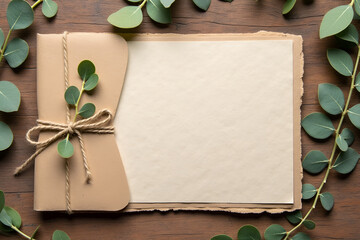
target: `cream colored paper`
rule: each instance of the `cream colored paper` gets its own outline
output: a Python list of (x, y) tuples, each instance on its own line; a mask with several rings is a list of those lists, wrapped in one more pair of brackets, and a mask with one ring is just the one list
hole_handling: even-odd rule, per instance
[(129, 64), (123, 91), (115, 121), (117, 142), (122, 155), (129, 182), (131, 195), (131, 203), (172, 203), (162, 207), (170, 206), (174, 203), (192, 203), (287, 204), (291, 205), (298, 201), (294, 187), (298, 185), (298, 177), (294, 177), (293, 165), (295, 152), (299, 150), (294, 141), (294, 119), (294, 93), (301, 90), (293, 91), (294, 72), (298, 73), (298, 69), (293, 70), (294, 59), (302, 56), (293, 56), (293, 39), (277, 37), (273, 39), (239, 39), (226, 40), (224, 36), (221, 41), (203, 39), (176, 41), (176, 36), (172, 36), (172, 40), (161, 39), (149, 41), (128, 41), (129, 51)]

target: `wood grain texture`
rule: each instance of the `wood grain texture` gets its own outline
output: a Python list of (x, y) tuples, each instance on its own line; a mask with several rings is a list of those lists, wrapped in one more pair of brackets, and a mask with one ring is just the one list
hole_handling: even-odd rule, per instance
[[(206, 240), (217, 234), (227, 234), (235, 238), (238, 230), (244, 224), (255, 224), (262, 232), (272, 223), (282, 224), (288, 230), (290, 226), (282, 215), (258, 214), (249, 215), (209, 212), (170, 212), (166, 213), (154, 212), (125, 214), (121, 213), (101, 214), (78, 214), (71, 216), (61, 213), (38, 213), (33, 211), (33, 170), (30, 169), (17, 178), (12, 176), (13, 169), (34, 152), (34, 148), (28, 145), (25, 140), (25, 132), (34, 125), (37, 117), (36, 96), (36, 33), (61, 33), (65, 31), (161, 33), (233, 33), (256, 32), (260, 30), (276, 31), (302, 35), (304, 39), (305, 69), (304, 79), (305, 87), (302, 110), (304, 116), (314, 111), (321, 111), (317, 99), (317, 84), (325, 82), (335, 83), (347, 93), (349, 80), (338, 75), (329, 65), (326, 58), (326, 49), (337, 44), (334, 39), (319, 40), (318, 31), (322, 16), (331, 8), (349, 2), (344, 0), (334, 1), (318, 0), (311, 2), (304, 0), (298, 2), (292, 13), (285, 17), (281, 16), (282, 0), (274, 0), (246, 1), (236, 0), (230, 3), (213, 0), (208, 12), (204, 13), (196, 9), (190, 0), (177, 0), (173, 7), (173, 24), (166, 26), (155, 24), (146, 16), (142, 25), (135, 30), (125, 31), (116, 29), (107, 23), (107, 16), (127, 3), (122, 0), (74, 0), (70, 1), (58, 0), (59, 12), (56, 18), (49, 21), (42, 16), (40, 8), (36, 9), (35, 23), (28, 29), (14, 34), (27, 40), (30, 46), (30, 54), (28, 60), (17, 70), (11, 70), (5, 62), (0, 65), (0, 79), (14, 82), (19, 88), (22, 94), (22, 101), (20, 109), (17, 113), (7, 114), (0, 113), (0, 118), (11, 126), (15, 135), (15, 142), (9, 150), (0, 153), (0, 187), (7, 195), (7, 204), (17, 209), (23, 217), (23, 231), (30, 233), (40, 223), (41, 227), (37, 240), (50, 239), (52, 232), (56, 229), (66, 230), (73, 239), (82, 240), (113, 239), (182, 240)], [(319, 205), (310, 217), (318, 224), (314, 231), (304, 230), (314, 239), (359, 239), (358, 227), (360, 223), (360, 172), (358, 167), (351, 175), (347, 176), (331, 173), (325, 191), (331, 192), (335, 198), (335, 205), (331, 213), (326, 213)], [(324, 142), (315, 142), (302, 131), (302, 148), (304, 154), (313, 149), (319, 149), (329, 156), (334, 139)], [(6, 10), (8, 1), (2, 0), (0, 4), (0, 26), (7, 33)], [(323, 176), (311, 176), (305, 173), (303, 182), (310, 182), (318, 186)], [(347, 119), (344, 125), (354, 130), (356, 137), (354, 148), (360, 152), (359, 131), (353, 128)], [(360, 95), (356, 92), (351, 103), (360, 102)], [(304, 202), (304, 210), (308, 209), (312, 202)], [(19, 239), (15, 235), (8, 239)], [(0, 239), (7, 239), (1, 234)]]

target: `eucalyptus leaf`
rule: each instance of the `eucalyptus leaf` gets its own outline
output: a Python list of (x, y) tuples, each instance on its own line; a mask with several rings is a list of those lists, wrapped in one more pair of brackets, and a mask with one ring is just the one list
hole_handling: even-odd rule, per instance
[(0, 47), (1, 49), (4, 43), (5, 38), (4, 35), (3, 31), (0, 27)]
[(308, 172), (312, 174), (317, 174), (323, 171), (328, 164), (329, 161), (324, 154), (320, 151), (316, 150), (312, 150), (305, 156), (303, 161), (302, 164), (303, 168)]
[(360, 13), (360, 0), (355, 0), (354, 5), (354, 6), (355, 11), (359, 17)]
[(358, 92), (360, 92), (360, 72), (359, 72), (356, 77), (355, 86)]
[(298, 233), (292, 237), (292, 240), (311, 240), (311, 238), (306, 234), (302, 232), (300, 232)]
[(11, 227), (12, 225), (12, 220), (10, 216), (8, 215), (6, 209), (5, 211), (5, 207), (0, 213), (0, 222), (7, 227)]
[(232, 238), (226, 235), (219, 235), (212, 237), (211, 240), (234, 240)]
[(336, 35), (339, 38), (346, 41), (351, 42), (355, 44), (359, 44), (359, 36), (358, 32), (356, 28), (353, 24), (350, 24), (346, 29)]
[(320, 39), (330, 36), (334, 35), (342, 31), (349, 26), (352, 20), (353, 20), (354, 12), (352, 6), (348, 5), (342, 5), (332, 9), (325, 14), (322, 20), (320, 27)]
[(22, 39), (18, 38), (13, 38), (8, 44), (5, 50), (4, 55), (5, 58), (11, 68), (16, 68), (20, 66), (26, 59), (28, 55), (29, 51), (29, 47), (27, 43), (27, 42)]
[(281, 226), (277, 224), (272, 224), (274, 225), (270, 225), (265, 231), (265, 235), (264, 233), (265, 240), (279, 240), (283, 239), (283, 238), (286, 234), (286, 230)]
[(341, 133), (341, 135), (345, 140), (346, 141), (348, 146), (351, 146), (353, 143), (355, 138), (354, 135), (350, 129), (346, 128), (344, 128)]
[(334, 69), (339, 73), (345, 76), (350, 76), (352, 75), (353, 67), (353, 62), (351, 57), (346, 51), (339, 49), (331, 48), (327, 50), (327, 57), (329, 62)]
[(64, 232), (60, 230), (56, 230), (56, 232), (55, 230), (52, 236), (52, 240), (71, 240), (69, 236)]
[(341, 114), (343, 111), (345, 104), (345, 100), (344, 95), (340, 88), (332, 84), (326, 83), (322, 83), (324, 84), (319, 84), (318, 89), (318, 96), (319, 102), (321, 106), (324, 110), (330, 114), (335, 115)]
[(165, 8), (169, 8), (175, 1), (176, 0), (160, 0), (160, 1)]
[(0, 121), (0, 151), (2, 151), (10, 147), (13, 141), (13, 134), (9, 126), (3, 122)]
[(337, 136), (336, 139), (336, 143), (340, 150), (343, 151), (347, 151), (348, 149), (348, 145), (346, 141), (341, 135), (341, 134)]
[(70, 158), (74, 153), (74, 149), (72, 144), (68, 139), (64, 139), (58, 143), (57, 149), (59, 154), (62, 158)]
[(5, 205), (5, 196), (3, 192), (4, 191), (0, 191), (0, 213), (2, 211)]
[(37, 227), (34, 231), (31, 236), (31, 240), (32, 240), (36, 237), (35, 236), (37, 233), (40, 227), (40, 225), (38, 226)]
[(296, 3), (296, 0), (286, 0), (283, 6), (282, 13), (282, 14), (286, 14), (290, 12), (292, 10)]
[(12, 83), (8, 81), (0, 81), (0, 111), (5, 112), (13, 112), (18, 111), (20, 104), (20, 92), (18, 88)]
[(136, 6), (127, 6), (110, 15), (107, 20), (111, 24), (116, 27), (121, 28), (129, 29), (130, 28), (134, 28), (140, 25), (143, 20), (143, 14), (141, 8)]
[(85, 103), (81, 109), (80, 108), (79, 115), (82, 116), (84, 118), (88, 118), (94, 115), (95, 111), (95, 109), (96, 109), (94, 104), (90, 103), (86, 103), (86, 105)]
[(64, 96), (66, 101), (69, 105), (75, 105), (79, 99), (80, 93), (79, 89), (75, 86), (70, 86), (65, 92)]
[(259, 230), (255, 227), (251, 225), (245, 225), (241, 227), (238, 232), (238, 240), (261, 240), (261, 236)]
[(12, 224), (13, 225), (18, 228), (20, 228), (22, 224), (22, 220), (20, 214), (14, 209), (10, 207), (6, 206), (5, 206), (3, 210), (5, 210), (10, 218), (11, 218)]
[(292, 224), (295, 225), (300, 223), (302, 219), (302, 214), (300, 210), (296, 210), (296, 211), (289, 213), (286, 215), (286, 219)]
[(312, 230), (316, 227), (316, 226), (315, 222), (314, 222), (310, 220), (305, 220), (303, 223), (303, 224), (307, 229)]
[(303, 184), (302, 187), (302, 199), (307, 200), (312, 198), (316, 195), (317, 191), (315, 187), (311, 184)]
[(97, 74), (92, 74), (89, 78), (85, 83), (84, 88), (84, 90), (89, 91), (93, 90), (97, 85), (98, 83), (99, 78)]
[(96, 70), (95, 65), (89, 60), (84, 60), (79, 64), (78, 69), (78, 73), (82, 80), (87, 80), (91, 77), (90, 76), (94, 74)]
[(10, 29), (13, 30), (24, 29), (28, 27), (33, 23), (34, 19), (34, 13), (31, 7), (27, 1), (21, 0), (13, 0), (8, 4), (7, 13), (7, 18)]
[(348, 116), (353, 125), (360, 129), (360, 104), (358, 104), (354, 106), (348, 110)]
[(334, 203), (334, 199), (332, 195), (333, 194), (331, 194), (327, 192), (323, 193), (321, 193), (320, 196), (320, 200), (322, 205), (325, 210), (330, 211), (333, 207)]
[(146, 9), (148, 14), (151, 19), (159, 23), (166, 24), (171, 23), (171, 12), (169, 8), (165, 8), (161, 3), (160, 0), (150, 0), (148, 1), (147, 2)]
[(193, 0), (194, 4), (198, 7), (204, 11), (207, 11), (210, 6), (211, 2), (211, 0)]
[(335, 129), (330, 119), (325, 115), (321, 113), (317, 112), (310, 114), (303, 119), (301, 123), (302, 126), (307, 133), (308, 134), (312, 137), (318, 139), (325, 139), (329, 137), (334, 133)]
[(333, 166), (333, 169), (342, 174), (347, 174), (351, 172), (356, 166), (360, 157), (360, 155), (352, 148), (347, 148), (349, 149), (345, 152), (341, 152), (338, 156)]
[(58, 7), (57, 3), (52, 0), (44, 0), (42, 6), (42, 13), (43, 13), (45, 17), (50, 18), (54, 17), (57, 13), (58, 9)]

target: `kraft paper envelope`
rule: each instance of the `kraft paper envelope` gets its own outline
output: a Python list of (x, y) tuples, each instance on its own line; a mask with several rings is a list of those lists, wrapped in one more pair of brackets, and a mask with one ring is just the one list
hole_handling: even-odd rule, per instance
[[(108, 211), (122, 210), (129, 202), (129, 191), (126, 177), (122, 162), (115, 139), (114, 134), (103, 134), (103, 135), (84, 133), (83, 137), (88, 160), (93, 177), (92, 182), (88, 185), (85, 181), (85, 176), (78, 139), (74, 136), (71, 141), (74, 146), (75, 155), (70, 159), (70, 187), (71, 209), (77, 211), (97, 210)], [(118, 35), (104, 33), (100, 34), (92, 33), (68, 33), (67, 38), (69, 83), (80, 88), (82, 82), (77, 73), (78, 64), (85, 59), (91, 60), (96, 65), (96, 71), (99, 76), (99, 84), (91, 95), (84, 94), (81, 103), (92, 102), (96, 105), (98, 111), (105, 108), (110, 110), (115, 115), (122, 87), (127, 64), (128, 52), (125, 40)], [(63, 34), (38, 34), (37, 63), (37, 83), (38, 111), (39, 119), (66, 124), (66, 103), (64, 97), (65, 88), (64, 73), (64, 57)], [(65, 210), (65, 161), (57, 153), (57, 144), (55, 143), (46, 149), (36, 158), (35, 171), (34, 208), (39, 211), (48, 211)], [(40, 135), (41, 141), (55, 134), (43, 131)]]
[(124, 162), (130, 188), (130, 204), (124, 211), (163, 210), (215, 210), (245, 213), (266, 211), (274, 213), (293, 210), (301, 208), (301, 181), (302, 177), (300, 135), (300, 111), (302, 91), (303, 58), (301, 36), (278, 33), (261, 32), (254, 34), (208, 34), (200, 35), (152, 34), (128, 35), (129, 61), (124, 86), (115, 120), (117, 142)]

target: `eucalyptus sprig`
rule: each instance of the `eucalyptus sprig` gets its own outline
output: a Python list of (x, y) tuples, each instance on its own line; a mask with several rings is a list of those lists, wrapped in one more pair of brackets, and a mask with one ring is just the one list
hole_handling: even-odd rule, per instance
[[(13, 0), (8, 4), (7, 11), (7, 19), (9, 26), (9, 30), (6, 37), (0, 27), (0, 63), (4, 58), (11, 68), (18, 68), (26, 59), (29, 52), (29, 47), (26, 41), (20, 38), (15, 38), (10, 40), (11, 33), (16, 30), (26, 29), (34, 22), (34, 14), (33, 9), (38, 5), (43, 2), (42, 9), (43, 14), (47, 17), (50, 18), (55, 16), (58, 8), (56, 3), (51, 0), (38, 0), (31, 6), (26, 0)], [(20, 92), (14, 84), (8, 81), (0, 81), (0, 111), (8, 113), (18, 111), (20, 104)], [(13, 141), (13, 134), (9, 126), (0, 120), (0, 152), (10, 147)]]
[[(31, 240), (35, 240), (35, 237), (40, 227), (39, 225), (30, 236), (26, 234), (20, 230), (22, 223), (22, 219), (19, 213), (14, 209), (10, 207), (5, 205), (5, 197), (4, 193), (0, 190), (0, 232), (4, 235), (8, 235), (11, 233), (16, 233), (23, 237), (23, 238)], [(52, 240), (70, 240), (70, 238), (65, 232), (58, 230), (56, 230), (53, 234)]]
[[(78, 73), (82, 81), (81, 89), (80, 90), (75, 86), (71, 86), (67, 88), (65, 92), (64, 97), (67, 103), (75, 108), (75, 113), (73, 121), (75, 123), (79, 115), (83, 118), (88, 118), (94, 115), (96, 107), (93, 103), (85, 103), (79, 110), (80, 101), (82, 96), (84, 92), (88, 92), (93, 90), (97, 86), (99, 78), (97, 74), (95, 73), (96, 71), (95, 65), (89, 60), (84, 60), (79, 64), (78, 69)], [(74, 149), (72, 144), (70, 141), (70, 134), (67, 134), (66, 138), (59, 142), (57, 147), (59, 155), (64, 158), (70, 158), (74, 153)]]

